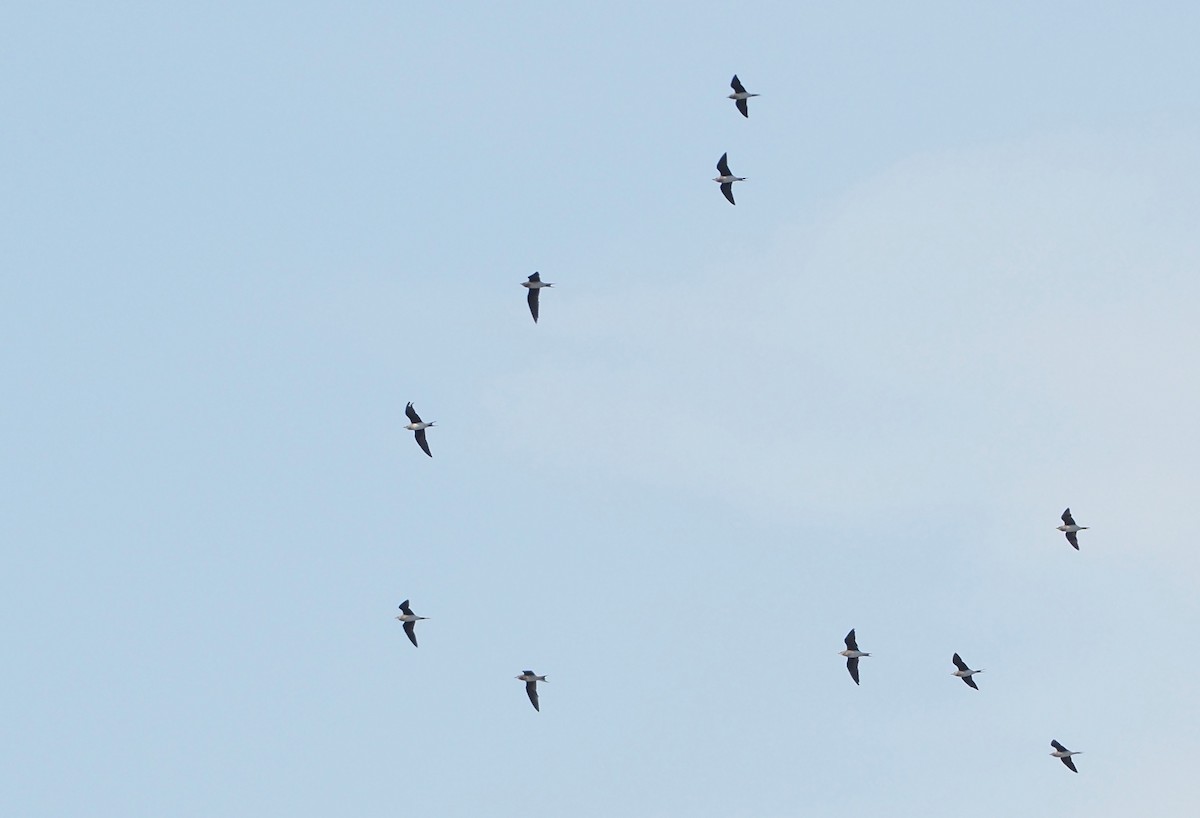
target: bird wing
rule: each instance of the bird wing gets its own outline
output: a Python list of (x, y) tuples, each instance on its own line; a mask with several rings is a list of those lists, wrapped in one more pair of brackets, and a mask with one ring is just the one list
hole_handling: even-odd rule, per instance
[(856, 684), (860, 684), (859, 671), (859, 658), (847, 658), (847, 668), (851, 677)]
[(954, 665), (961, 671), (966, 671), (970, 669), (966, 664), (960, 657), (956, 652), (952, 658)]
[(408, 402), (405, 411), (407, 416), (411, 422), (416, 423), (422, 422), (415, 410), (412, 402)]
[(540, 711), (537, 689), (535, 681), (529, 681), (526, 685), (527, 694), (535, 710)]
[(527, 301), (529, 309), (535, 323), (538, 321), (539, 303), (539, 294), (540, 288), (530, 288), (527, 297)]
[(1056, 751), (1063, 752), (1068, 752), (1067, 749), (1056, 740), (1051, 740), (1051, 745)]
[(416, 441), (420, 447), (428, 456), (432, 457), (426, 438), (426, 429), (420, 429), (415, 432)]
[(724, 153), (719, 160), (716, 167), (721, 176), (731, 176), (732, 174), (729, 169), (727, 162), (727, 153)]
[(418, 646), (417, 639), (415, 635), (415, 621), (409, 621), (404, 623), (403, 624), (403, 628), (409, 639), (415, 647)]
[(406, 600), (399, 605), (399, 609), (406, 615), (412, 615), (412, 612), (410, 608), (410, 600)]
[(856, 640), (855, 629), (852, 629), (846, 636), (844, 641), (848, 650), (853, 650), (857, 652), (858, 648)]
[(744, 117), (748, 118), (748, 103), (747, 99), (739, 99), (735, 101), (736, 107), (741, 113)]
[(736, 74), (732, 77), (731, 86), (735, 93), (745, 93), (745, 89), (739, 79)]
[(1076, 525), (1076, 524), (1069, 508), (1067, 508), (1063, 513), (1061, 518), (1066, 525)]
[(720, 190), (725, 197), (731, 204), (736, 205), (732, 191), (732, 183), (724, 183), (720, 185)]
[(962, 679), (967, 685), (974, 689), (979, 690), (972, 676), (963, 676)]
[(540, 282), (540, 272), (536, 272), (528, 277), (528, 281), (533, 282)]
[(1068, 768), (1072, 771), (1077, 773), (1078, 771), (1075, 766), (1071, 757), (1069, 756), (1065, 756), (1060, 759), (1064, 764)]
[(1079, 545), (1077, 539), (1077, 532), (1066, 532), (1065, 536), (1067, 540), (1072, 546), (1075, 550), (1079, 550)]

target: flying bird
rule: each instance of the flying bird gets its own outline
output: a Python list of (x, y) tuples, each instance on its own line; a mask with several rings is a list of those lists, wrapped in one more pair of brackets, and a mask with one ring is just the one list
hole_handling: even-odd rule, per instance
[(1085, 530), (1089, 527), (1080, 526), (1075, 523), (1069, 507), (1063, 513), (1061, 518), (1064, 524), (1058, 527), (1057, 530), (1064, 532), (1067, 540), (1075, 550), (1079, 550), (1079, 546), (1077, 538), (1077, 531)]
[(537, 675), (531, 670), (525, 670), (520, 674), (514, 678), (526, 682), (526, 688), (527, 694), (535, 710), (540, 711), (537, 687), (537, 681), (547, 682), (545, 675)]
[(1069, 751), (1060, 743), (1056, 740), (1052, 740), (1050, 743), (1054, 750), (1050, 755), (1060, 759), (1067, 768), (1074, 772), (1078, 772), (1070, 756), (1082, 753), (1079, 751)]
[(552, 283), (546, 283), (541, 281), (539, 272), (536, 272), (529, 276), (527, 281), (520, 284), (528, 289), (527, 302), (534, 321), (537, 323), (539, 311), (539, 289), (554, 286)]
[(984, 671), (981, 669), (971, 670), (956, 652), (952, 658), (952, 662), (956, 666), (957, 670), (952, 674), (959, 677), (970, 687), (977, 690), (978, 688), (971, 675)]
[(859, 671), (859, 658), (869, 656), (871, 654), (860, 651), (857, 645), (854, 628), (845, 636), (846, 649), (838, 654), (847, 658), (847, 668), (851, 677), (856, 684), (860, 684)]
[(734, 100), (737, 108), (741, 112), (744, 117), (748, 118), (748, 98), (758, 96), (760, 94), (751, 94), (746, 91), (736, 74), (732, 77), (731, 86), (735, 93), (728, 95), (728, 98)]
[(418, 646), (417, 639), (415, 635), (415, 621), (428, 619), (428, 617), (418, 616), (411, 611), (409, 600), (404, 600), (399, 607), (401, 614), (395, 617), (395, 618), (403, 623), (403, 628), (409, 639), (416, 648)]
[(435, 422), (423, 422), (414, 409), (412, 402), (408, 402), (405, 411), (407, 416), (411, 422), (403, 428), (415, 432), (415, 438), (417, 443), (420, 447), (428, 456), (432, 457), (426, 438), (426, 429), (435, 425)]
[(736, 177), (730, 171), (727, 161), (727, 153), (724, 153), (716, 165), (720, 175), (712, 180), (719, 183), (721, 192), (730, 203), (735, 205), (732, 189), (732, 182), (744, 181), (747, 177)]

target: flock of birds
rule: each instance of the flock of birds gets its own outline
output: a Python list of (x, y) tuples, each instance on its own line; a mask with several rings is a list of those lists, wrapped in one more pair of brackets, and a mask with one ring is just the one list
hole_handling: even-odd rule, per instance
[[(860, 685), (859, 660), (872, 654), (859, 650), (854, 628), (844, 638), (846, 649), (838, 654), (845, 657), (848, 672), (855, 684)], [(425, 431), (435, 423), (422, 421), (410, 401), (405, 411), (410, 423), (403, 428), (414, 432), (417, 444), (426, 455), (432, 457)], [(728, 154), (724, 152), (717, 163), (718, 176), (713, 179), (719, 184), (721, 192), (731, 204), (736, 204), (732, 190), (732, 183), (746, 180), (731, 173), (728, 164)], [(540, 289), (555, 286), (541, 280), (539, 272), (535, 272), (520, 285), (528, 289), (527, 304), (534, 322), (538, 322)], [(395, 618), (403, 623), (403, 629), (415, 648), (418, 644), (415, 629), (416, 622), (428, 618), (415, 615), (411, 609), (409, 599), (399, 605), (401, 613)], [(546, 676), (537, 674), (530, 670), (525, 670), (514, 678), (525, 683), (527, 696), (535, 710), (540, 711), (537, 683), (547, 681)], [(1069, 507), (1061, 514), (1062, 524), (1056, 530), (1063, 532), (1068, 542), (1076, 551), (1080, 550), (1077, 533), (1089, 527), (1076, 524)], [(734, 100), (738, 111), (748, 119), (748, 98), (761, 95), (747, 92), (735, 73), (731, 82), (732, 93), (727, 98)], [(951, 660), (956, 669), (952, 673), (975, 691), (979, 689), (973, 677), (984, 669), (970, 669), (958, 653), (954, 653)], [(1070, 751), (1056, 740), (1051, 740), (1052, 751), (1050, 755), (1061, 760), (1064, 765), (1073, 772), (1078, 772), (1072, 759), (1080, 751)]]

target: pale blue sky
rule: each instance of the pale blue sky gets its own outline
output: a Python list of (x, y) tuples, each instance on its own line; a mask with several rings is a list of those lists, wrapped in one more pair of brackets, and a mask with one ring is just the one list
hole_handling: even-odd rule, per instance
[[(1200, 103), (1200, 7), (1190, 3), (911, 3), (419, 4), (389, 3), (35, 3), (0, 11), (0, 247), (0, 343), (4, 650), (0, 814), (19, 816), (678, 816), (752, 818), (807, 816), (1190, 816), (1200, 798), (1196, 575), (1192, 517), (1200, 456)], [(407, 400), (432, 421), (430, 461), (402, 429)], [(857, 688), (836, 653), (851, 626), (868, 652)], [(744, 181), (731, 208), (710, 180), (723, 151)], [(551, 282), (535, 327), (518, 283), (535, 269)], [(392, 617), (405, 597), (426, 617), (414, 650)], [(1088, 526), (1077, 554), (1054, 529), (1066, 505)], [(535, 714), (514, 676), (527, 667), (550, 676)], [(745, 121), (724, 96), (735, 71), (758, 97)], [(974, 692), (950, 675), (953, 651), (985, 670)], [(1048, 755), (1051, 737), (1084, 752), (1074, 776)]]

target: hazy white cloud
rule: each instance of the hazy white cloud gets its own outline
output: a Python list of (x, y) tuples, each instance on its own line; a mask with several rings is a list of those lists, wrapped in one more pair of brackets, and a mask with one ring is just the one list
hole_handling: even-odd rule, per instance
[[(1200, 400), (1193, 377), (1200, 330), (1193, 318), (1200, 248), (1191, 233), (1177, 230), (1179, 212), (1196, 212), (1196, 188), (1178, 183), (1181, 173), (1200, 178), (1192, 152), (1181, 137), (1137, 141), (1081, 135), (914, 157), (835, 200), (815, 219), (799, 223), (764, 251), (746, 250), (735, 267), (722, 264), (643, 287), (636, 302), (620, 294), (576, 302), (570, 367), (546, 360), (490, 388), (497, 421), (519, 430), (511, 442), (564, 469), (595, 468), (619, 478), (727, 498), (757, 513), (779, 515), (854, 512), (867, 499), (877, 510), (990, 492), (1007, 495), (1041, 483), (1054, 505), (1065, 487), (1104, 495), (1089, 479), (1100, 473), (1119, 492), (1160, 479), (1195, 484), (1185, 471), (1198, 452), (1192, 425)], [(1137, 468), (1143, 454), (1153, 452), (1156, 475)], [(537, 430), (519, 421), (536, 415)]]

